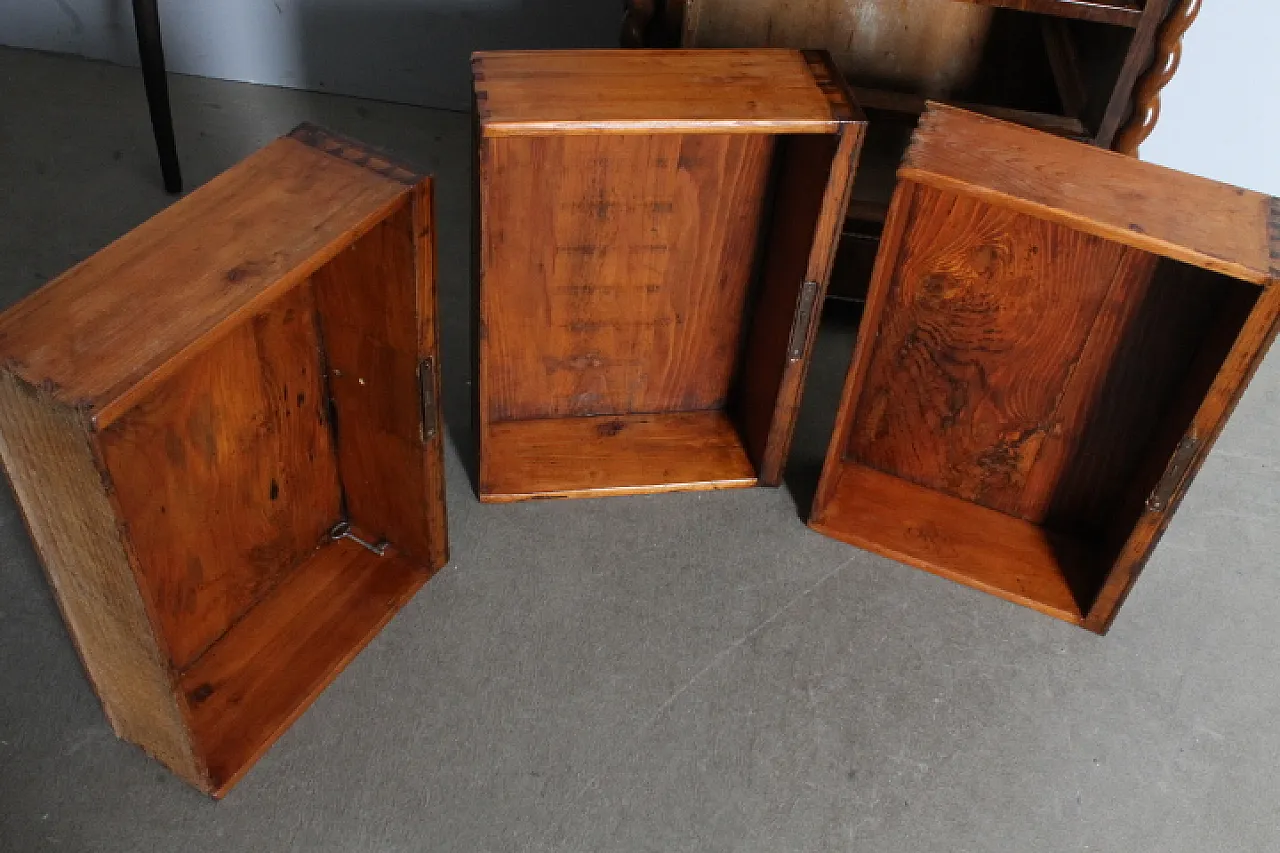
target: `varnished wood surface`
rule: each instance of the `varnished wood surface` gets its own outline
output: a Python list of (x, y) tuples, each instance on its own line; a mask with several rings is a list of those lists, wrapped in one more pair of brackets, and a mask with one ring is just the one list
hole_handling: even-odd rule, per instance
[(845, 117), (833, 113), (831, 102), (819, 87), (803, 54), (790, 50), (726, 50), (722, 51), (670, 50), (485, 51), (473, 55), (472, 65), (478, 114), (484, 136), (670, 132), (683, 133), (831, 133)]
[[(1127, 202), (1145, 206), (1186, 176), (1152, 173), (1139, 161), (1095, 150), (1071, 169), (1035, 150), (1017, 158), (1012, 182), (1006, 160), (992, 159), (985, 173), (951, 148), (967, 144), (994, 155), (993, 141), (1012, 130), (1033, 146), (1066, 143), (979, 117), (945, 110), (951, 121), (922, 123), (915, 146), (950, 171), (946, 180), (915, 181), (938, 174), (908, 167), (891, 205), (853, 360), (811, 518), (819, 530), (1104, 633), (1275, 332), (1280, 304), (1272, 278), (1234, 264), (1231, 278), (1218, 262), (1189, 265), (1199, 254), (1164, 241), (1156, 254), (1107, 221)], [(1266, 233), (1269, 218), (1246, 206), (1192, 234)], [(1009, 200), (1012, 190), (1034, 198), (1044, 182), (1065, 182), (1075, 207), (1065, 212)], [(1245, 191), (1214, 184), (1181, 203), (1247, 197)], [(1017, 573), (1019, 565), (1039, 578), (1033, 583)], [(1068, 590), (1075, 609), (1064, 609), (1062, 590)], [(1205, 203), (1202, 214), (1224, 215)], [(1090, 191), (1101, 203), (1089, 209)]]
[[(1280, 330), (1280, 288), (1270, 287), (1259, 296), (1219, 368), (1210, 375), (1214, 377), (1179, 445), (1190, 448), (1181, 457), (1171, 456), (1140, 517), (1127, 538), (1085, 622), (1090, 630), (1105, 633), (1115, 620), (1117, 613), (1149, 559), (1191, 483)], [(1158, 503), (1151, 499), (1162, 493), (1165, 498)]]
[[(435, 570), (444, 566), (450, 559), (447, 512), (444, 452), (445, 421), (443, 415), (442, 373), (449, 366), (441, 361), (440, 328), (437, 271), (437, 225), (435, 220), (434, 181), (424, 181), (415, 188), (412, 198), (412, 217), (410, 225), (415, 244), (414, 272), (416, 304), (419, 400), (423, 405), (420, 421), (422, 452), (418, 463), (423, 471), (423, 500), (417, 517), (428, 545), (426, 551), (418, 552), (409, 538), (402, 550), (409, 551), (428, 569)], [(423, 400), (423, 393), (429, 393), (429, 400)]]
[(916, 185), (903, 181), (894, 193), (886, 215), (881, 239), (859, 324), (859, 329), (837, 412), (833, 433), (828, 445), (822, 470), (811, 508), (811, 520), (821, 517), (825, 506), (831, 499), (845, 463), (845, 450), (851, 439), (855, 426), (854, 411), (860, 400), (868, 367), (879, 333), (878, 328), (892, 279), (904, 253), (904, 237), (910, 222)]
[(1124, 261), (1126, 248), (1058, 225), (926, 186), (915, 191), (912, 219), (903, 238), (909, 248), (893, 271), (846, 454), (852, 459), (922, 485), (1023, 518), (1044, 496), (1027, 490), (1044, 442), (1059, 429), (1060, 404), (1103, 302)]
[[(789, 351), (813, 245), (822, 203), (837, 154), (838, 137), (815, 136), (784, 139), (779, 146), (780, 165), (769, 238), (762, 270), (760, 297), (754, 308), (736, 401), (738, 419), (749, 455), (759, 470), (777, 468), (769, 458), (772, 433), (780, 419), (775, 415), (789, 362)], [(816, 293), (809, 297), (813, 326), (820, 312), (822, 295)], [(776, 470), (765, 473), (766, 483), (775, 480)]]
[(1105, 239), (1260, 284), (1269, 282), (1271, 262), (1267, 230), (1271, 197), (1050, 136), (1032, 130), (941, 105), (929, 107), (898, 175), (903, 178), (949, 190), (967, 191), (987, 201), (1058, 222)]
[[(688, 51), (640, 52), (480, 53), (474, 62), (478, 132), (477, 426), (482, 499), (495, 500), (778, 483), (794, 426), (794, 415), (866, 122), (828, 57), (820, 51)], [(537, 125), (517, 136), (489, 129), (517, 106), (538, 112), (543, 102), (574, 107), (616, 90), (618, 125)], [(741, 97), (761, 124), (713, 134), (714, 122), (682, 133), (648, 121), (656, 102), (663, 116), (712, 117), (733, 114)], [(820, 99), (829, 122), (788, 133), (796, 105)], [(594, 431), (603, 416), (614, 416), (627, 437), (581, 451), (573, 442), (600, 442)], [(631, 435), (657, 452), (654, 465), (636, 467)], [(539, 453), (517, 445), (516, 434), (547, 450), (555, 464), (541, 466)], [(749, 437), (747, 454), (724, 413), (731, 408)], [(497, 79), (507, 87), (499, 110), (488, 100)], [(817, 295), (802, 313), (799, 295), (806, 280)], [(765, 203), (776, 187), (784, 211), (772, 216)], [(531, 103), (510, 100), (517, 91), (537, 92)], [(586, 453), (583, 463), (567, 464), (562, 454)], [(775, 266), (753, 288), (762, 263)], [(763, 334), (748, 331), (754, 317)], [(705, 441), (713, 456), (700, 459)]]
[(810, 526), (824, 534), (1076, 624), (1084, 620), (1066, 573), (1091, 559), (1076, 543), (1050, 536), (1042, 527), (862, 466), (851, 464), (842, 466), (828, 500), (810, 521)]
[[(0, 316), (0, 449), (81, 656), (118, 734), (135, 741), (200, 789), (221, 795), (425, 579), (448, 559), (439, 410), (423, 402), (439, 399), (432, 185), (377, 151), (305, 125)], [(367, 541), (390, 540), (383, 558), (349, 540), (333, 542), (329, 531), (343, 520)]]
[(1055, 481), (1044, 522), (1049, 526), (1092, 536), (1112, 548), (1131, 531), (1143, 504), (1155, 489), (1176, 447), (1261, 293), (1255, 286), (1171, 261), (1145, 256), (1147, 271), (1126, 288), (1114, 286), (1071, 382), (1072, 399), (1064, 400), (1062, 426), (1053, 442), (1047, 443), (1037, 467)]
[(724, 404), (735, 367), (773, 142), (770, 136), (599, 135), (485, 140), (484, 233), (481, 377), (491, 420), (716, 408)]
[(1084, 20), (1133, 28), (1138, 26), (1142, 16), (1143, 4), (1132, 0), (964, 0), (970, 3), (1049, 15), (1060, 18)]
[(204, 766), (191, 742), (178, 698), (171, 682), (167, 656), (136, 585), (128, 552), (82, 417), (6, 371), (0, 369), (0, 455), (61, 612), (94, 689), (117, 736), (135, 742), (191, 784), (206, 790), (210, 787)]
[(101, 433), (104, 459), (123, 515), (127, 518), (140, 575), (175, 667), (182, 668), (219, 637), (283, 576), (312, 551), (340, 513), (339, 488), (319, 363), (314, 301), (310, 288), (295, 288), (262, 313), (253, 316), (157, 387), (156, 391)]
[(721, 411), (515, 421), (491, 424), (484, 437), (485, 455), (482, 462), (480, 496), (486, 503), (549, 497), (587, 497), (756, 486), (756, 472), (730, 419)]
[[(346, 539), (322, 546), (180, 678), (180, 688), (190, 709), (193, 734), (206, 756), (215, 796), (224, 794), (430, 577), (430, 573), (393, 552), (381, 557)], [(335, 766), (324, 772), (341, 772)]]
[[(744, 357), (739, 394), (739, 423), (762, 484), (778, 485), (791, 445), (806, 375), (832, 270), (841, 229), (844, 223), (864, 136), (864, 126), (850, 126), (839, 138), (793, 137), (787, 141), (772, 218), (772, 232), (768, 239), (761, 288)], [(810, 296), (802, 294), (807, 281), (814, 290)]]
[[(314, 281), (324, 348), (325, 383), (336, 422), (336, 450), (345, 508), (350, 520), (375, 538), (393, 541), (401, 552), (436, 568), (447, 561), (442, 496), (442, 443), (438, 412), (432, 438), (426, 438), (419, 384), (420, 359), (434, 352), (434, 317), (419, 323), (419, 310), (434, 314), (434, 276), (420, 274), (418, 265), (432, 260), (416, 256), (415, 206), (407, 203), (315, 274)], [(424, 185), (421, 203), (430, 207), (430, 186)], [(421, 236), (430, 244), (430, 232)], [(419, 340), (425, 331), (430, 340)]]
[(397, 180), (285, 137), (216, 178), (0, 315), (0, 360), (29, 382), (50, 386), (57, 401), (89, 410), (102, 428), (133, 405), (147, 382), (158, 380), (215, 340), (214, 329), (225, 329), (318, 268), (357, 234), (372, 226), (409, 188)]
[(830, 51), (837, 65), (848, 78), (862, 82), (873, 80), (887, 86), (937, 96), (947, 96), (970, 82), (979, 65), (992, 14), (990, 9), (949, 0), (842, 0), (838, 2), (795, 2), (791, 0), (697, 0), (687, 5), (684, 17), (683, 44), (687, 47), (711, 48), (766, 47), (822, 48)]

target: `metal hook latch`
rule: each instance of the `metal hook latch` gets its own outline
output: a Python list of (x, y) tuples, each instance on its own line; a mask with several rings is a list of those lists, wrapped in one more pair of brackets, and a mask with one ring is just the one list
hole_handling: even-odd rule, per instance
[(329, 533), (331, 540), (336, 541), (343, 539), (349, 539), (379, 556), (383, 556), (390, 544), (384, 539), (374, 545), (352, 533), (350, 522), (342, 521), (335, 524), (331, 529)]

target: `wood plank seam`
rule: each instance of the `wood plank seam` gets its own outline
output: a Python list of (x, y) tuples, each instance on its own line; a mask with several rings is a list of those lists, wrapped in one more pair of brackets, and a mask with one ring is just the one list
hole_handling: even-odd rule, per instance
[[(1051, 431), (1061, 424), (1063, 403), (1067, 398), (1085, 355), (1091, 348), (1091, 344), (1100, 333), (1099, 326), (1108, 305), (1112, 302), (1115, 291), (1124, 284), (1127, 271), (1126, 259), (1123, 255), (1117, 259), (1116, 267), (1103, 297), (1099, 302), (1087, 333), (1084, 337), (1061, 386), (1057, 399), (1044, 422), (1047, 430)], [(1050, 441), (1042, 441), (1029, 468), (1029, 479), (1033, 477), (1050, 445)]]

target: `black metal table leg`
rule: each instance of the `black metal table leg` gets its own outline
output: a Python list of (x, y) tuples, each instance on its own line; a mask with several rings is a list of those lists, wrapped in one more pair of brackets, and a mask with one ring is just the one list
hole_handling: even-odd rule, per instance
[(132, 0), (141, 64), (154, 134), (158, 150), (165, 189), (171, 193), (181, 193), (182, 181), (172, 122), (159, 19), (157, 0)]

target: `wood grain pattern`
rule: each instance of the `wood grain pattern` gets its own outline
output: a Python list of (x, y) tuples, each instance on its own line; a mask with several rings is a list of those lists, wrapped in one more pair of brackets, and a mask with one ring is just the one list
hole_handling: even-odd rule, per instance
[(889, 88), (917, 91), (932, 96), (945, 96), (966, 86), (977, 70), (992, 14), (989, 8), (944, 0), (843, 0), (839, 2), (793, 2), (789, 0), (699, 0), (690, 4), (685, 14), (684, 46), (706, 48), (773, 47), (818, 48), (829, 50), (842, 74), (860, 82), (875, 81)]
[(791, 50), (698, 51), (679, 50), (483, 51), (472, 56), (477, 107), (485, 136), (570, 134), (679, 132), (720, 134), (736, 132), (833, 133), (843, 118), (833, 114), (830, 100), (817, 85), (803, 55)]
[[(1108, 223), (1124, 201), (1143, 206), (1177, 180), (1124, 156), (1091, 151), (1071, 173), (1071, 210), (1048, 211), (1009, 197), (1010, 186), (1029, 199), (1056, 189), (1065, 160), (1060, 140), (1023, 131), (1011, 183), (1009, 161), (992, 158), (985, 173), (949, 148), (976, 145), (988, 153), (1009, 129), (980, 116), (947, 111), (947, 121), (921, 123), (916, 148), (930, 152), (930, 166), (964, 164), (944, 181), (915, 182), (916, 171), (907, 168), (889, 211), (860, 333), (810, 522), (826, 533), (1101, 632), (1106, 630), (1212, 442), (1276, 332), (1280, 307), (1274, 281), (1236, 263), (1234, 279), (1220, 271), (1221, 263), (1187, 264), (1188, 248), (1163, 242), (1157, 255)], [(1204, 225), (1192, 235), (1235, 233), (1240, 245), (1269, 240), (1270, 208), (1249, 204), (1230, 211), (1236, 218)], [(1180, 200), (1185, 209), (1221, 216), (1214, 204), (1245, 192), (1217, 185)]]
[(1172, 79), (1181, 63), (1182, 39), (1198, 16), (1201, 6), (1200, 0), (1179, 0), (1161, 26), (1157, 37), (1152, 64), (1139, 80), (1133, 94), (1134, 106), (1132, 116), (1117, 137), (1114, 147), (1118, 152), (1137, 157), (1140, 145), (1151, 135), (1159, 118), (1161, 105), (1160, 94)]
[[(117, 734), (135, 741), (200, 789), (220, 796), (448, 556), (439, 411), (438, 350), (432, 185), (384, 155), (314, 127), (302, 126), (0, 316), (0, 449), (72, 635)], [(390, 539), (385, 557), (330, 532), (340, 520), (366, 540)]]
[(1064, 567), (1089, 562), (1089, 554), (1079, 543), (1049, 534), (1045, 528), (856, 464), (844, 465), (820, 514), (809, 522), (816, 531), (1079, 625), (1084, 617)]
[[(819, 51), (684, 51), (643, 53), (586, 52), (481, 54), (476, 56), (477, 152), (476, 424), (482, 501), (778, 483), (790, 440), (801, 388), (866, 123), (827, 55)], [(792, 133), (795, 106), (821, 100), (824, 123)], [(603, 416), (615, 418), (625, 437), (607, 441), (593, 431)], [(731, 410), (748, 432), (749, 452), (726, 418)], [(584, 103), (593, 119), (567, 127), (566, 119)], [(620, 98), (604, 124), (594, 100)], [(633, 459), (636, 443), (657, 455), (650, 466)], [(729, 127), (743, 108), (759, 123)], [(765, 207), (774, 189), (783, 203), (773, 216)], [(580, 464), (561, 458), (568, 453), (585, 454)], [(588, 451), (574, 442), (599, 443)]]
[(968, 192), (995, 204), (1054, 221), (1102, 238), (1262, 285), (1270, 278), (1270, 249), (1265, 231), (1239, 223), (1256, 223), (1269, 212), (1270, 197), (1128, 158), (1123, 155), (1050, 137), (1019, 126), (934, 104), (925, 115), (900, 170), (900, 177), (946, 190)]
[(721, 411), (515, 421), (491, 424), (486, 433), (480, 490), (482, 502), (501, 502), (547, 497), (590, 497), (682, 490), (700, 490), (756, 486), (756, 472), (730, 419)]
[(914, 205), (916, 186), (910, 182), (901, 182), (895, 191), (886, 214), (880, 248), (876, 257), (855, 343), (834, 426), (811, 509), (810, 522), (823, 521), (825, 508), (833, 496), (845, 462), (845, 452), (855, 429), (854, 409), (860, 399), (879, 332), (878, 328), (892, 281), (905, 249), (904, 236), (909, 226)]
[(32, 384), (48, 383), (58, 402), (87, 409), (101, 429), (146, 393), (147, 381), (157, 381), (216, 340), (216, 329), (226, 329), (314, 271), (355, 236), (375, 224), (408, 188), (372, 171), (288, 138), (273, 143), (7, 310), (0, 321), (0, 360)]
[(846, 451), (849, 458), (917, 483), (1012, 515), (1025, 517), (1027, 504), (1041, 497), (1024, 493), (1044, 441), (1058, 429), (1059, 405), (1107, 292), (1120, 269), (1126, 248), (1056, 225), (927, 187), (916, 189), (915, 213), (904, 238), (908, 247), (893, 275), (855, 418), (857, 424)]
[[(1108, 630), (1167, 527), (1192, 481), (1280, 330), (1280, 289), (1273, 286), (1261, 292), (1222, 361), (1206, 360), (1212, 379), (1178, 445), (1188, 451), (1169, 455), (1156, 486), (1111, 566), (1086, 618), (1085, 627), (1102, 634)], [(1167, 496), (1159, 501), (1152, 500), (1158, 493)]]
[(719, 408), (724, 404), (735, 368), (772, 147), (770, 136), (657, 135), (486, 140), (485, 233), (482, 377), (493, 420)]
[[(420, 360), (435, 351), (434, 318), (420, 324), (419, 311), (434, 304), (434, 292), (419, 294), (424, 284), (434, 289), (434, 277), (421, 275), (417, 265), (431, 260), (418, 257), (419, 240), (430, 244), (431, 234), (415, 235), (415, 206), (407, 203), (314, 275), (317, 311), (325, 348), (326, 387), (336, 425), (336, 450), (346, 516), (375, 540), (388, 539), (406, 554), (437, 568), (447, 560), (440, 488), (442, 453), (438, 414), (431, 439), (425, 436), (419, 386)], [(429, 185), (423, 203), (430, 205)]]
[(1037, 13), (1065, 19), (1077, 19), (1133, 28), (1138, 26), (1142, 16), (1143, 3), (1130, 0), (964, 0), (970, 3)]
[[(1081, 391), (1075, 417), (1061, 429), (1062, 457), (1044, 523), (1057, 529), (1089, 536), (1110, 545), (1133, 529), (1137, 508), (1131, 504), (1145, 502), (1170, 458), (1261, 292), (1256, 286), (1171, 261), (1148, 258), (1149, 273), (1115, 301), (1114, 307), (1101, 317), (1089, 343), (1096, 349), (1092, 361), (1083, 359), (1072, 380)], [(1154, 452), (1160, 459), (1150, 465), (1143, 461)]]
[(193, 732), (208, 762), (215, 795), (221, 797), (283, 732), (430, 577), (418, 564), (393, 553), (380, 557), (344, 539), (321, 548), (181, 677), (180, 688), (190, 705)]
[(339, 489), (320, 369), (311, 289), (297, 287), (166, 380), (143, 402), (123, 415), (101, 434), (103, 454), (136, 551), (140, 576), (175, 666), (181, 670), (217, 639), (284, 575), (311, 553), (340, 513)]
[[(787, 141), (767, 246), (761, 286), (743, 362), (737, 410), (746, 446), (764, 485), (778, 485), (789, 453), (812, 347), (815, 341), (864, 136), (864, 125), (853, 125), (838, 138), (794, 136)], [(812, 287), (812, 294), (803, 295), (803, 287)]]
[(209, 784), (204, 763), (196, 756), (171, 679), (163, 644), (154, 631), (143, 599), (137, 587), (123, 532), (119, 528), (83, 417), (5, 370), (0, 370), (0, 455), (59, 606), (94, 689), (117, 736), (135, 742), (192, 785), (208, 790)]
[[(431, 571), (443, 567), (450, 560), (444, 459), (445, 423), (443, 415), (442, 372), (438, 302), (436, 229), (433, 181), (424, 181), (415, 188), (412, 198), (412, 217), (411, 226), (415, 249), (414, 268), (419, 367), (417, 378), (420, 403), (420, 434), (423, 447), (419, 463), (423, 472), (423, 501), (418, 511), (422, 531), (428, 543), (427, 549), (416, 555)], [(407, 551), (414, 546), (407, 543), (401, 550)], [(429, 401), (421, 399), (424, 393), (429, 395)]]

